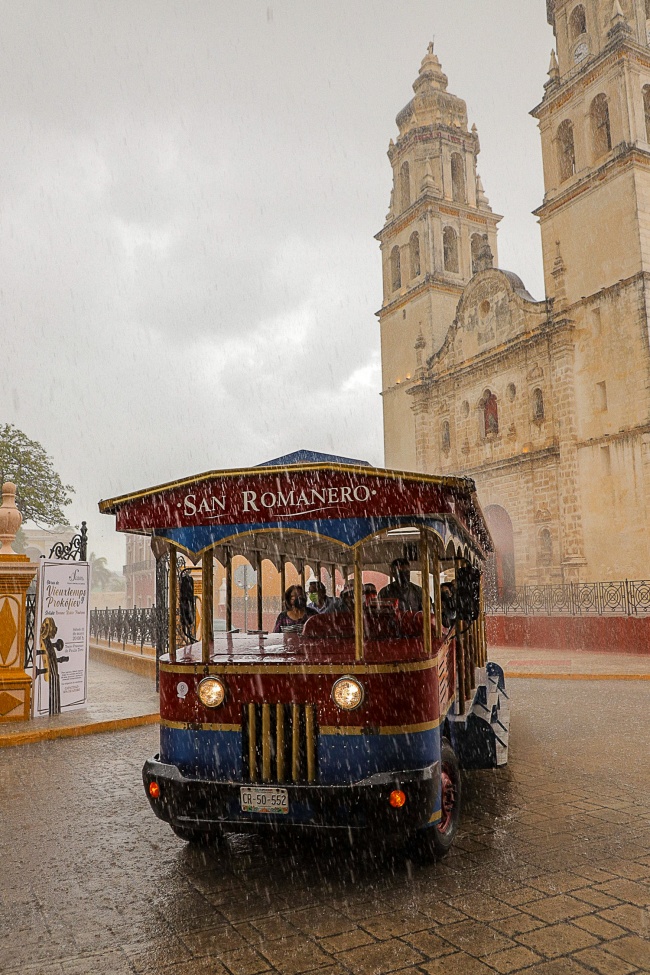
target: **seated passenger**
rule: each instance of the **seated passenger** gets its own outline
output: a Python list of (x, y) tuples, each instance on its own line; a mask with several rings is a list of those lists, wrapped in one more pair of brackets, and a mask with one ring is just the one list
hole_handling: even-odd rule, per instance
[(456, 617), (456, 603), (455, 584), (451, 582), (447, 583), (443, 583), (440, 588), (441, 600), (441, 618), (443, 627), (448, 629), (455, 623)]
[(331, 605), (335, 601), (333, 597), (327, 595), (326, 588), (324, 584), (320, 581), (314, 580), (309, 583), (308, 600), (309, 598), (310, 608), (314, 609), (317, 613), (322, 613), (327, 612)]
[(333, 599), (327, 612), (335, 612), (354, 613), (354, 586), (352, 581), (347, 581), (344, 586), (339, 597)]
[(374, 613), (378, 612), (379, 608), (379, 603), (376, 586), (372, 583), (365, 583), (363, 586), (364, 608), (366, 611)]
[(411, 611), (416, 612), (422, 609), (422, 589), (410, 581), (410, 562), (404, 558), (396, 558), (391, 564), (391, 582), (379, 591), (379, 600), (392, 600), (402, 612)]
[(279, 633), (288, 628), (301, 629), (309, 618), (316, 615), (316, 611), (307, 607), (307, 600), (302, 586), (295, 585), (288, 588), (285, 593), (285, 608), (277, 617), (273, 633)]

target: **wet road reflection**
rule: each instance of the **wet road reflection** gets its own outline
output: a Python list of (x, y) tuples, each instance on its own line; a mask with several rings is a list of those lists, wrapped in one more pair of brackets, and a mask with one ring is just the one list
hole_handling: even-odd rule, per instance
[(274, 971), (384, 972), (414, 967), (421, 971), (516, 971), (557, 957), (585, 967), (616, 958), (630, 972), (646, 970), (650, 876), (650, 792), (648, 788), (646, 682), (512, 681), (511, 763), (504, 769), (463, 774), (464, 808), (458, 840), (447, 858), (429, 866), (414, 861), (407, 853), (357, 839), (232, 835), (221, 845), (193, 847), (183, 843), (151, 814), (140, 783), (140, 764), (157, 749), (155, 728), (7, 749), (0, 756), (0, 971), (44, 975), (86, 972), (245, 975)]

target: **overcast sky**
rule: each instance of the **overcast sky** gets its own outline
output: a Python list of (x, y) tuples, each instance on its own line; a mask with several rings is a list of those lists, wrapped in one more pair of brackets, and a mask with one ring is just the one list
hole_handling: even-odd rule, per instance
[(378, 323), (375, 314), (381, 303), (380, 253), (374, 234), (383, 226), (392, 176), (386, 153), (397, 113), (406, 103), (431, 38), (453, 91), (467, 101), (470, 124), (476, 121), (481, 142), (479, 169), (493, 208), (504, 216), (499, 235), (499, 264), (520, 274), (535, 298), (543, 298), (539, 229), (530, 212), (542, 199), (541, 153), (536, 123), (527, 113), (542, 97), (553, 37), (545, 17), (545, 0), (155, 0), (0, 0), (0, 276), (3, 352), (1, 357), (0, 416), (43, 444), (64, 480), (77, 488), (70, 520), (89, 522), (90, 547), (119, 569), (125, 548), (109, 517), (97, 514), (97, 500), (214, 468), (251, 465), (303, 446), (383, 463)]

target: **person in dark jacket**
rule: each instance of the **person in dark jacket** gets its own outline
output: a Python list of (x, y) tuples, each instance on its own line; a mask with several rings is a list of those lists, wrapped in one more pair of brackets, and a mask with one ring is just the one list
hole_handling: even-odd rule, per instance
[(422, 589), (410, 581), (410, 562), (405, 558), (396, 558), (391, 564), (391, 582), (379, 591), (379, 600), (394, 601), (399, 609), (404, 612), (410, 611), (415, 612), (422, 610)]

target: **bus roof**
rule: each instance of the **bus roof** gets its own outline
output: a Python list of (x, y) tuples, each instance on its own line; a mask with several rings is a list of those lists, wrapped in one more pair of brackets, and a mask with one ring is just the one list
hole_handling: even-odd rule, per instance
[[(456, 547), (468, 546), (482, 558), (493, 547), (477, 497), (473, 479), (461, 477), (443, 477), (372, 467), (366, 463), (302, 450), (254, 468), (212, 471), (138, 491), (99, 503), (100, 512), (115, 515), (117, 531), (157, 536), (189, 554), (194, 559), (208, 549), (220, 550), (227, 547), (231, 554), (247, 554), (253, 550), (273, 554), (280, 544), (303, 557), (314, 557), (326, 561), (342, 558), (342, 549), (350, 549), (376, 533), (410, 527), (427, 526), (438, 534), (445, 546), (452, 539)], [(307, 536), (298, 550), (297, 532)]]

